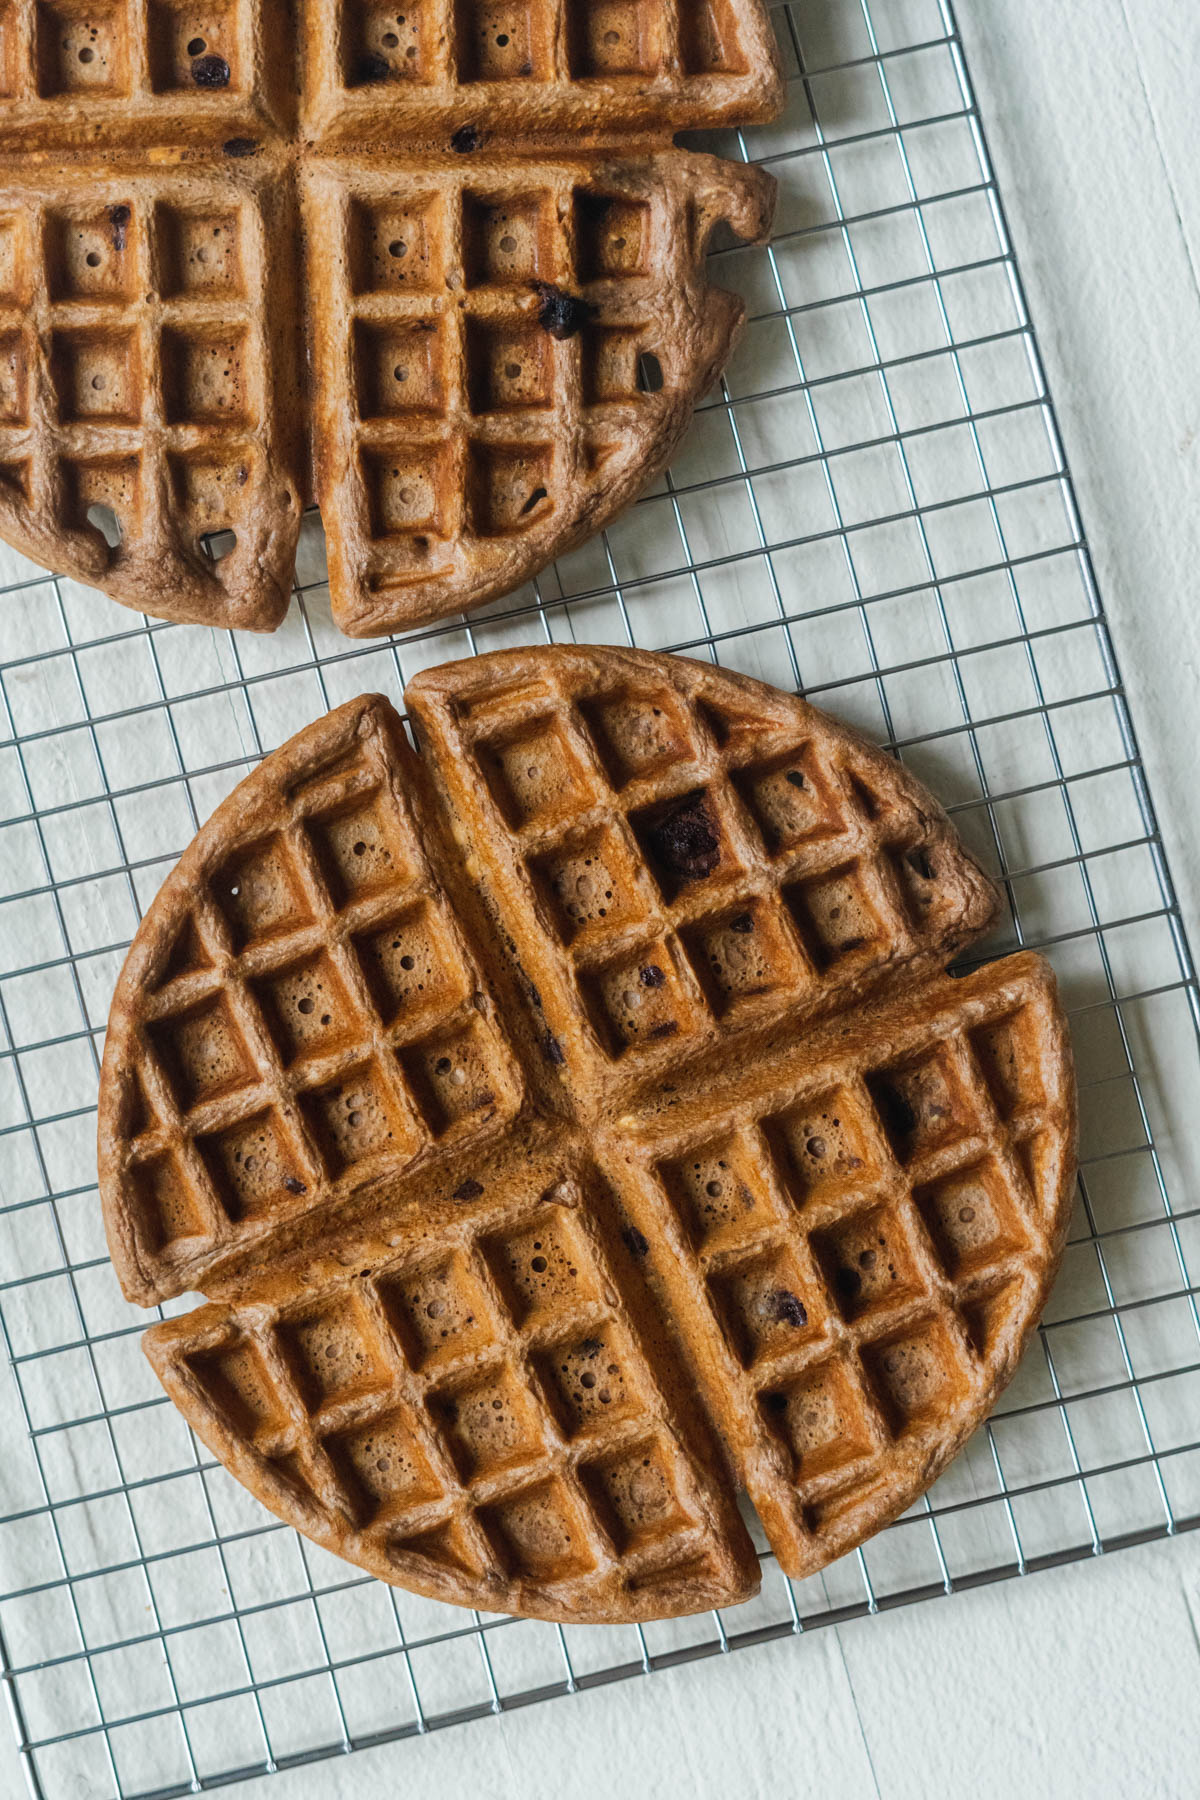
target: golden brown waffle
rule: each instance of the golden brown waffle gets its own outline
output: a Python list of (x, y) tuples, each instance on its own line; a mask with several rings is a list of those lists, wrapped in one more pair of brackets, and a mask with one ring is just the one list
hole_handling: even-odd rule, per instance
[(718, 220), (753, 239), (768, 231), (775, 187), (760, 170), (670, 148), (675, 131), (772, 117), (782, 95), (775, 43), (758, 0), (414, 0), (407, 10), (308, 0), (295, 13), (264, 0), (109, 0), (90, 11), (71, 0), (14, 0), (0, 15), (0, 533), (33, 556), (158, 617), (272, 630), (287, 608), (301, 505), (315, 497), (326, 524), (334, 618), (351, 635), (384, 633), (475, 605), (516, 585), (624, 506), (668, 459), (698, 395), (720, 369), (742, 317), (741, 301), (706, 286), (703, 255)]
[(802, 701), (702, 664), (632, 652), (554, 648), (488, 656), (419, 675), (406, 696), (425, 754), (415, 756), (387, 702), (369, 697), (340, 708), (269, 757), (205, 825), (145, 918), (113, 998), (100, 1100), (100, 1181), (113, 1259), (127, 1293), (145, 1305), (200, 1287), (214, 1303), (151, 1328), (145, 1347), (166, 1388), (207, 1445), (283, 1519), (384, 1579), (476, 1607), (578, 1621), (648, 1618), (736, 1602), (755, 1587), (757, 1560), (733, 1499), (745, 1488), (787, 1573), (807, 1575), (913, 1503), (996, 1400), (1043, 1305), (1065, 1234), (1075, 1147), (1068, 1043), (1048, 966), (1025, 954), (952, 981), (944, 963), (991, 921), (995, 895), (930, 797), (890, 759)]

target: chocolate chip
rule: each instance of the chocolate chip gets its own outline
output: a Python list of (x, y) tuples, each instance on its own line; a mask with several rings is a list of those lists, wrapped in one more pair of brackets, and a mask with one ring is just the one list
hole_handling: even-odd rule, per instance
[(778, 1289), (770, 1297), (770, 1310), (773, 1318), (778, 1322), (797, 1329), (803, 1328), (808, 1322), (807, 1311), (800, 1299), (790, 1290)]
[(128, 205), (120, 204), (108, 208), (108, 216), (113, 229), (113, 247), (118, 252), (124, 251), (126, 243), (126, 233), (131, 217), (131, 211)]
[(691, 796), (651, 827), (648, 836), (651, 853), (663, 869), (682, 884), (708, 877), (719, 864), (721, 852), (718, 834), (702, 794)]
[(479, 149), (483, 141), (483, 134), (477, 126), (469, 124), (457, 129), (452, 135), (450, 141), (451, 148), (455, 153), (464, 154), (471, 153)]
[(642, 967), (639, 972), (639, 979), (642, 985), (648, 988), (661, 988), (665, 981), (665, 975), (661, 968), (653, 963)]
[(260, 146), (254, 139), (242, 137), (236, 137), (225, 141), (222, 146), (223, 153), (228, 156), (237, 159), (247, 158), (256, 154)]
[(517, 72), (518, 76), (526, 77), (532, 74), (532, 63), (527, 60), (519, 66)]
[(582, 1341), (579, 1348), (582, 1355), (592, 1359), (603, 1350), (603, 1344), (601, 1340), (589, 1337)]
[(196, 85), (203, 88), (217, 89), (227, 87), (231, 77), (231, 67), (224, 57), (216, 54), (207, 54), (194, 59), (191, 66), (192, 78)]
[(547, 1031), (544, 1035), (542, 1041), (542, 1048), (549, 1061), (556, 1066), (561, 1066), (565, 1064), (565, 1054), (560, 1042), (551, 1032)]
[(786, 779), (790, 785), (803, 789), (806, 785), (806, 779), (803, 773), (799, 770), (793, 769), (786, 772)]
[(286, 1191), (294, 1195), (305, 1194), (307, 1185), (289, 1172), (282, 1177), (282, 1184)]
[(730, 930), (736, 933), (744, 935), (752, 933), (754, 928), (753, 916), (747, 912), (739, 915), (730, 921)]
[(636, 1227), (630, 1226), (622, 1230), (622, 1239), (630, 1253), (639, 1259), (647, 1256), (650, 1248), (648, 1240)]
[(535, 281), (533, 288), (539, 299), (538, 324), (550, 335), (561, 342), (574, 336), (597, 310), (595, 306), (548, 283)]
[(654, 1027), (648, 1035), (652, 1038), (663, 1038), (674, 1035), (678, 1032), (679, 1026), (677, 1020), (669, 1020)]
[(483, 1090), (476, 1095), (473, 1102), (473, 1107), (477, 1110), (484, 1107), (495, 1105), (495, 1096), (492, 1090)]
[(473, 1178), (467, 1178), (453, 1191), (452, 1198), (457, 1201), (464, 1202), (477, 1198), (483, 1191), (483, 1185)]

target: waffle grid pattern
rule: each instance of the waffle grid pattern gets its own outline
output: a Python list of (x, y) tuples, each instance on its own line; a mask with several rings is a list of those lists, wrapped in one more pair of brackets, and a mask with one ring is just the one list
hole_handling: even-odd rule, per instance
[[(641, 357), (654, 353), (658, 388), (679, 386), (687, 373), (654, 330), (654, 298), (663, 280), (680, 287), (692, 278), (686, 238), (675, 230), (681, 197), (675, 184), (655, 172), (623, 169), (602, 186), (580, 184), (580, 166), (494, 164), (482, 170), (473, 164), (456, 170), (414, 169), (402, 196), (386, 173), (319, 165), (310, 170), (310, 231), (321, 242), (339, 244), (346, 285), (322, 286), (314, 295), (329, 415), (358, 417), (345, 458), (356, 529), (343, 549), (337, 515), (331, 520), (334, 554), (367, 563), (366, 586), (477, 578), (477, 562), (489, 543), (502, 552), (527, 530), (566, 510), (602, 464), (624, 465), (647, 419), (662, 410), (641, 373)], [(561, 337), (539, 324), (538, 282), (564, 295), (584, 295), (600, 317)]]
[(480, 841), (485, 860), (493, 828), (511, 839), (521, 871), (516, 888), (529, 941), (542, 949), (547, 921), (564, 984), (591, 1021), (590, 1067), (620, 1077), (666, 1046), (672, 1058), (771, 1015), (796, 1018), (836, 1004), (887, 961), (900, 965), (924, 953), (943, 956), (986, 921), (990, 904), (979, 882), (964, 909), (942, 880), (963, 867), (953, 843), (882, 770), (870, 777), (850, 745), (762, 716), (741, 716), (701, 688), (692, 706), (664, 684), (622, 672), (602, 687), (576, 667), (555, 666), (535, 685), (475, 704), (455, 693), (441, 703), (417, 683), (410, 701), (442, 756), (468, 761), (471, 800), (490, 822)]
[(884, 1069), (869, 1054), (804, 1073), (801, 1085), (761, 1114), (752, 1102), (722, 1119), (719, 1111), (664, 1157), (660, 1131), (640, 1130), (650, 1160), (642, 1190), (654, 1226), (687, 1270), (696, 1330), (711, 1346), (728, 1434), (750, 1472), (750, 1493), (788, 1569), (801, 1574), (828, 1554), (822, 1538), (880, 1492), (880, 1454), (904, 1438), (944, 1433), (944, 1416), (976, 1405), (1001, 1326), (1038, 1280), (1050, 1139), (1042, 1136), (1060, 1099), (1029, 1079), (1029, 1050), (1046, 995), (999, 974), (993, 987), (972, 994), (966, 1028), (946, 1010), (913, 1024)]
[(268, 463), (278, 435), (271, 353), (263, 331), (271, 288), (263, 292), (270, 231), (255, 191), (224, 192), (209, 179), (110, 175), (77, 178), (54, 201), (0, 192), (0, 470), (8, 484), (36, 509), (61, 514), (72, 533), (122, 526), (144, 544), (165, 544), (190, 529), (193, 539), (236, 524), (276, 478)]
[[(557, 0), (419, 0), (404, 14), (361, 0), (346, 8), (313, 1), (294, 20), (270, 0), (8, 1), (0, 9), (0, 158), (10, 152), (5, 245), (22, 266), (21, 309), (33, 293), (56, 295), (53, 320), (40, 303), (24, 330), (0, 328), (0, 426), (18, 429), (15, 456), (0, 439), (4, 526), (21, 542), (165, 616), (272, 630), (284, 612), (296, 546), (307, 438), (330, 535), (332, 576), (345, 629), (367, 635), (507, 591), (569, 535), (628, 499), (664, 456), (715, 356), (714, 319), (726, 350), (735, 322), (727, 297), (705, 306), (692, 194), (679, 170), (700, 160), (667, 149), (668, 126), (758, 116), (774, 107), (773, 42), (753, 0), (613, 0), (572, 10)], [(597, 170), (643, 245), (637, 257), (591, 219), (583, 248), (598, 251), (582, 343), (570, 316), (539, 324), (538, 281), (578, 311), (585, 270), (569, 256), (574, 191), (584, 207)], [(596, 92), (574, 73), (580, 37), (652, 57), (656, 80), (614, 70)], [(93, 172), (59, 174), (43, 229), (40, 172), (25, 161), (29, 144), (79, 146), (96, 139)], [(225, 245), (195, 242), (200, 219), (169, 218), (178, 154), (187, 156)], [(652, 387), (638, 377), (639, 349), (655, 313), (687, 292), (689, 324), (665, 331)], [(765, 229), (767, 182), (745, 170), (728, 174), (729, 209)], [(514, 161), (531, 139), (570, 148), (571, 170)], [(322, 379), (310, 394), (297, 377), (303, 328)], [(723, 67), (743, 28), (751, 45), (735, 76), (688, 71)], [(305, 95), (297, 102), (279, 45), (290, 39)], [(304, 191), (318, 196), (304, 245), (295, 213)], [(127, 165), (137, 206), (113, 186), (112, 163)], [(460, 93), (476, 93), (478, 123), (464, 123)], [(179, 322), (172, 275), (191, 291)], [(176, 468), (178, 427), (194, 454)], [(341, 444), (347, 413), (362, 444)], [(74, 457), (82, 428), (91, 460)]]
[(521, 1088), (497, 1023), (479, 1010), (477, 971), (430, 874), (417, 827), (397, 793), (393, 755), (376, 721), (374, 734), (307, 779), (284, 827), (237, 851), (196, 899), (148, 1012), (135, 1057), (149, 1117), (132, 1141), (126, 1181), (141, 1269), (177, 1285), (186, 1267), (197, 1267), (243, 1246), (288, 1212), (307, 1213), (381, 1168), (482, 1137), (514, 1112)]
[(581, 1615), (644, 1594), (705, 1566), (715, 1594), (730, 1591), (726, 1546), (703, 1527), (694, 1471), (670, 1432), (650, 1367), (612, 1313), (613, 1284), (573, 1183), (559, 1182), (529, 1203), (527, 1178), (505, 1205), (482, 1203), (436, 1257), (410, 1251), (362, 1276), (344, 1274), (267, 1327), (258, 1320), (243, 1334), (225, 1321), (169, 1334), (156, 1350), (177, 1393), (184, 1369), (228, 1428), (250, 1437), (279, 1479), (315, 1497), (326, 1518), (355, 1518), (363, 1559), (403, 1578), (407, 1563), (431, 1578), (463, 1576), (506, 1605), (523, 1585), (523, 1603), (537, 1611), (542, 1583), (554, 1600), (578, 1584)]
[(388, 0), (355, 0), (344, 10), (333, 0), (317, 0), (309, 32), (316, 69), (307, 97), (308, 119), (344, 140), (372, 126), (395, 129), (386, 112), (402, 99), (410, 131), (471, 119), (471, 107), (501, 98), (514, 131), (579, 128), (596, 119), (599, 107), (605, 124), (650, 120), (666, 106), (687, 124), (720, 119), (758, 98), (757, 56), (761, 55), (760, 28), (754, 20), (741, 23), (733, 0), (474, 0), (418, 0), (401, 11)]
[(92, 137), (107, 138), (110, 112), (119, 137), (134, 143), (143, 132), (195, 133), (230, 127), (262, 111), (252, 72), (259, 59), (260, 8), (251, 0), (101, 0), (91, 7), (71, 0), (5, 0), (0, 27), (0, 141), (13, 145), (22, 129), (55, 142), (79, 138), (78, 107), (89, 108)]

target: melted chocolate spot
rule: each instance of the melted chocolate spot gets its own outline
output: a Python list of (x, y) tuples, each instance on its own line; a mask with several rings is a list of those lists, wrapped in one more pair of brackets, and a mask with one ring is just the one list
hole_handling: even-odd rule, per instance
[(790, 1290), (778, 1289), (770, 1297), (770, 1308), (773, 1318), (778, 1322), (797, 1329), (803, 1328), (808, 1322), (807, 1311), (800, 1299)]
[(786, 775), (786, 780), (792, 785), (798, 788), (803, 789), (806, 785), (806, 779), (803, 773), (799, 770), (792, 769), (788, 771)]
[(256, 154), (259, 147), (257, 142), (250, 138), (236, 137), (225, 141), (222, 147), (223, 153), (230, 157), (238, 159), (250, 157)]
[(108, 209), (108, 216), (113, 229), (113, 247), (118, 252), (123, 251), (126, 245), (126, 233), (131, 217), (131, 211), (127, 205), (119, 204)]
[(282, 1176), (282, 1184), (286, 1191), (294, 1195), (304, 1194), (307, 1190), (306, 1184), (290, 1173)]
[(483, 1191), (483, 1185), (473, 1178), (467, 1178), (454, 1191), (452, 1195), (453, 1200), (464, 1202), (477, 1198)]
[(645, 1236), (634, 1225), (622, 1229), (622, 1239), (630, 1253), (639, 1259), (647, 1256), (650, 1248), (649, 1243)]
[(720, 841), (703, 795), (693, 795), (651, 828), (648, 834), (650, 851), (662, 868), (682, 884), (702, 879), (713, 873), (720, 860)]
[(535, 281), (533, 288), (539, 299), (538, 323), (550, 335), (561, 342), (573, 337), (597, 310), (595, 306), (548, 283)]
[(595, 1358), (604, 1348), (601, 1340), (589, 1337), (582, 1341), (580, 1345), (580, 1353), (589, 1358)]
[(649, 1032), (650, 1037), (657, 1039), (672, 1036), (678, 1032), (679, 1026), (677, 1020), (670, 1020), (656, 1026)]
[(451, 148), (455, 153), (464, 154), (471, 153), (479, 149), (483, 141), (483, 134), (477, 126), (469, 124), (457, 129), (452, 135), (450, 141)]
[(558, 1039), (548, 1030), (544, 1035), (542, 1042), (542, 1048), (549, 1061), (555, 1066), (563, 1066), (566, 1060), (564, 1051)]
[(658, 965), (652, 964), (641, 967), (639, 973), (639, 980), (644, 987), (656, 989), (664, 986), (665, 978), (664, 973)]
[(192, 79), (198, 87), (216, 89), (227, 87), (231, 77), (231, 67), (224, 57), (216, 54), (207, 54), (194, 59), (191, 66)]
[(744, 935), (752, 933), (754, 928), (754, 923), (752, 915), (748, 913), (743, 913), (730, 921), (730, 930), (736, 933)]

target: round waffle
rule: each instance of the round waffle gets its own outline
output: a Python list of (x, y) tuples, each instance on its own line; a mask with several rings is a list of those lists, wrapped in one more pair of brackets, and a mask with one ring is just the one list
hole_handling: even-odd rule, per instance
[(333, 616), (352, 635), (384, 633), (470, 607), (513, 587), (614, 514), (665, 464), (699, 394), (721, 369), (742, 316), (741, 301), (707, 286), (702, 261), (718, 220), (754, 240), (768, 231), (775, 184), (758, 170), (671, 148), (675, 131), (769, 118), (782, 91), (775, 43), (758, 0), (417, 0), (306, 0), (294, 10), (267, 0), (108, 0), (90, 11), (69, 0), (14, 0), (0, 12), (0, 534), (38, 560), (161, 618), (270, 631), (288, 607), (302, 505), (315, 498), (326, 526)]
[(113, 997), (100, 1100), (100, 1184), (113, 1261), (127, 1294), (146, 1306), (198, 1287), (211, 1303), (151, 1328), (145, 1349), (169, 1393), (213, 1452), (281, 1518), (383, 1579), (469, 1606), (566, 1620), (640, 1620), (737, 1602), (757, 1585), (757, 1558), (735, 1499), (745, 1489), (787, 1574), (807, 1576), (912, 1504), (996, 1401), (1043, 1306), (1065, 1235), (1074, 1162), (1074, 1100), (1068, 1044), (1048, 965), (1023, 954), (951, 980), (945, 963), (993, 919), (996, 896), (932, 798), (893, 761), (803, 701), (704, 664), (626, 651), (544, 648), (483, 657), (420, 674), (406, 690), (419, 755), (386, 700), (366, 696), (312, 725), (260, 765), (203, 827), (145, 917)]

